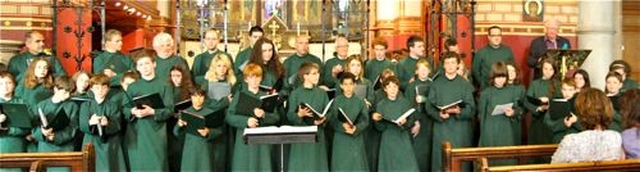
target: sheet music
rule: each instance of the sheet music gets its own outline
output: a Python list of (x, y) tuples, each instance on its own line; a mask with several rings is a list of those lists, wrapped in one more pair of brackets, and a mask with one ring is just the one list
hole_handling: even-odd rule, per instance
[(262, 127), (252, 128), (246, 128), (244, 131), (243, 135), (262, 134), (269, 134), (290, 133), (316, 133), (317, 131), (317, 126), (313, 125), (315, 126), (279, 126), (281, 127), (273, 126)]
[(492, 116), (504, 114), (506, 109), (511, 108), (512, 108), (514, 103), (512, 102), (513, 103), (509, 103), (497, 105), (495, 106), (491, 114)]
[(42, 111), (41, 108), (38, 108), (38, 111), (41, 122), (43, 127), (46, 128), (47, 128), (49, 124), (48, 125), (48, 121), (46, 117)]

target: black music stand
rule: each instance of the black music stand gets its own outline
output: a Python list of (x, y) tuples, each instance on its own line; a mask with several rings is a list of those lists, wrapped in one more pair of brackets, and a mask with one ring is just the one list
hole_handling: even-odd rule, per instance
[(245, 144), (280, 144), (280, 171), (283, 172), (284, 170), (284, 144), (301, 143), (315, 143), (318, 141), (317, 136), (317, 126), (306, 126), (302, 127), (288, 126), (284, 126), (278, 127), (273, 126), (269, 127), (245, 128), (243, 135), (243, 139)]

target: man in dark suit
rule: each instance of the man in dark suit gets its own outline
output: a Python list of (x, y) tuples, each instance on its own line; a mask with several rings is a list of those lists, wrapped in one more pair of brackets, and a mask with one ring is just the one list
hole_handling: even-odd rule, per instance
[(561, 23), (557, 19), (553, 18), (546, 21), (544, 25), (545, 27), (545, 35), (537, 38), (532, 41), (530, 45), (530, 49), (528, 57), (528, 66), (534, 69), (534, 80), (541, 77), (541, 73), (539, 64), (542, 59), (541, 57), (545, 55), (546, 51), (549, 49), (570, 49), (571, 47), (569, 40), (563, 37), (558, 36), (559, 29)]

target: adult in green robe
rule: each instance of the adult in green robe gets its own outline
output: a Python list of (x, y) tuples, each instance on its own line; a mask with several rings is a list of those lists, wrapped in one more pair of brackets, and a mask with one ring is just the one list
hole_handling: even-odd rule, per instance
[[(521, 138), (516, 137), (520, 126), (513, 125), (521, 120), (524, 110), (522, 103), (524, 96), (524, 90), (519, 89), (513, 85), (507, 85), (505, 82), (505, 86), (498, 87), (496, 86), (491, 86), (482, 91), (478, 103), (478, 119), (480, 123), (480, 134), (479, 147), (506, 146), (515, 146), (520, 144)], [(512, 103), (511, 108), (513, 111), (510, 117), (503, 110), (497, 114), (493, 113), (496, 106), (508, 104)], [(508, 160), (490, 161), (490, 164), (495, 165), (513, 165), (517, 164), (517, 160), (513, 159)]]
[[(209, 128), (210, 132), (208, 135), (204, 136), (191, 133), (185, 133), (185, 129), (177, 124), (174, 128), (174, 133), (176, 136), (181, 135), (185, 135), (184, 145), (186, 145), (183, 150), (180, 171), (224, 171), (225, 161), (220, 161), (223, 163), (215, 162), (216, 158), (227, 158), (223, 156), (219, 157), (211, 155), (217, 152), (214, 151), (226, 151), (223, 149), (214, 149), (214, 143), (223, 137), (224, 132), (223, 125), (213, 128)], [(206, 117), (209, 115), (214, 115), (214, 110), (204, 107), (197, 109), (191, 107), (185, 110), (185, 111)]]
[(621, 89), (621, 91), (626, 91), (632, 89), (640, 88), (640, 84), (639, 83), (628, 76), (627, 76), (625, 80), (623, 81), (623, 85)]
[(204, 43), (207, 50), (200, 54), (195, 57), (193, 63), (191, 70), (192, 76), (195, 78), (200, 76), (204, 76), (208, 70), (212, 60), (216, 55), (220, 54), (224, 54), (233, 65), (233, 60), (230, 54), (227, 53), (218, 49), (218, 45), (220, 41), (220, 35), (219, 31), (214, 29), (210, 29), (205, 32), (204, 39)]
[(382, 72), (383, 70), (387, 69), (391, 69), (395, 74), (396, 68), (396, 67), (394, 63), (390, 60), (383, 56), (382, 58), (376, 58), (366, 61), (365, 66), (365, 75), (364, 73), (365, 78), (366, 78), (371, 81), (376, 81), (376, 80)]
[(170, 80), (170, 69), (174, 66), (179, 66), (183, 68), (184, 69), (189, 69), (188, 65), (185, 59), (181, 57), (176, 55), (172, 55), (172, 56), (165, 58), (159, 56), (155, 58), (156, 63), (156, 67), (155, 71), (158, 78), (166, 81)]
[[(19, 153), (26, 152), (26, 146), (27, 148), (25, 137), (27, 135), (30, 133), (30, 128), (22, 128), (7, 126), (6, 123), (0, 123), (0, 154), (11, 153)], [(0, 97), (0, 103), (11, 103), (24, 104), (24, 101), (18, 97)], [(15, 168), (0, 168), (0, 172), (21, 172), (23, 169)]]
[[(170, 118), (173, 113), (174, 101), (173, 89), (168, 85), (167, 80), (161, 78), (155, 75), (155, 68), (154, 64), (149, 57), (144, 57), (136, 60), (137, 69), (141, 74), (141, 78), (130, 85), (127, 90), (127, 94), (133, 98), (144, 95), (158, 93), (160, 96), (165, 107), (154, 109), (149, 108), (139, 109), (135, 107), (130, 99), (125, 99), (123, 111), (125, 120), (128, 122), (124, 143), (129, 161), (130, 170), (135, 171), (168, 171), (167, 148), (167, 132), (166, 121)], [(145, 114), (141, 111), (154, 112), (151, 114)]]
[[(126, 171), (126, 166), (122, 149), (122, 114), (117, 104), (105, 99), (99, 100), (96, 98), (84, 103), (80, 106), (79, 121), (79, 129), (84, 133), (83, 145), (90, 143), (94, 145), (96, 156), (96, 171)], [(102, 126), (102, 137), (96, 125), (90, 125), (89, 121), (93, 115), (105, 118), (109, 121), (106, 126)]]
[(334, 88), (338, 86), (339, 82), (336, 74), (336, 76), (335, 77), (332, 71), (334, 67), (341, 66), (342, 66), (343, 71), (344, 70), (347, 58), (349, 58), (346, 56), (342, 56), (338, 55), (326, 61), (323, 67), (321, 80), (323, 84), (330, 88)]
[[(417, 55), (411, 55), (406, 57), (399, 61), (396, 67), (397, 76), (400, 81), (401, 85), (400, 89), (401, 88), (406, 88), (407, 85), (409, 85), (411, 79), (414, 78), (415, 74), (416, 64), (419, 60), (423, 59), (429, 62), (429, 69), (434, 69), (433, 67), (435, 66), (433, 58), (429, 57), (425, 58)], [(405, 91), (407, 90), (402, 90)]]
[[(363, 135), (365, 142), (365, 149), (367, 153), (367, 158), (369, 166), (369, 171), (377, 171), (378, 165), (378, 157), (380, 144), (381, 132), (374, 127), (369, 127), (364, 131)], [(371, 119), (372, 112), (374, 112), (377, 107), (378, 103), (387, 97), (383, 89), (379, 89), (374, 91), (373, 101), (371, 101), (372, 105), (369, 110), (370, 111), (369, 115)], [(375, 121), (371, 120), (369, 126), (373, 126)], [(399, 92), (398, 96), (403, 96)]]
[(473, 57), (472, 70), (473, 79), (479, 83), (480, 90), (484, 90), (486, 88), (490, 86), (489, 75), (491, 71), (491, 67), (494, 63), (499, 62), (507, 62), (514, 63), (514, 57), (511, 48), (503, 44), (501, 34), (502, 31), (500, 27), (495, 26), (490, 28), (489, 28), (487, 37), (489, 41), (489, 45), (477, 51)]
[(248, 47), (243, 50), (239, 52), (236, 56), (235, 61), (233, 61), (233, 65), (235, 73), (237, 78), (242, 78), (242, 72), (244, 69), (244, 68), (248, 63), (253, 50), (253, 48), (252, 47)]
[(374, 123), (375, 128), (382, 133), (381, 137), (379, 154), (378, 169), (380, 171), (418, 171), (419, 169), (416, 159), (411, 141), (410, 130), (414, 124), (415, 118), (415, 113), (406, 118), (406, 122), (400, 126), (397, 124), (386, 120), (395, 120), (412, 108), (410, 102), (406, 99), (402, 97), (396, 97), (396, 99), (392, 100), (388, 98), (383, 99), (377, 106), (376, 112), (381, 114), (386, 119), (383, 119)]
[(36, 58), (38, 57), (46, 59), (49, 63), (51, 65), (50, 68), (55, 76), (63, 76), (68, 75), (64, 69), (61, 64), (60, 60), (56, 56), (47, 55), (44, 51), (44, 45), (45, 38), (43, 34), (39, 32), (35, 31), (31, 31), (26, 34), (25, 44), (27, 51), (12, 57), (9, 61), (7, 70), (16, 78), (17, 83), (20, 83), (26, 72), (30, 63)]
[[(288, 170), (293, 171), (328, 171), (329, 169), (326, 140), (325, 135), (325, 128), (327, 124), (326, 120), (323, 124), (318, 125), (317, 142), (313, 143), (307, 143), (291, 144), (288, 165)], [(298, 108), (301, 103), (305, 103), (309, 105), (318, 112), (322, 113), (329, 101), (328, 97), (325, 91), (315, 86), (311, 86), (302, 84), (304, 85), (293, 90), (288, 100), (288, 110), (287, 117), (292, 126), (308, 126), (315, 125), (315, 117), (299, 117), (298, 112)], [(329, 114), (325, 120), (332, 118)]]
[[(436, 77), (433, 81), (429, 89), (427, 97), (427, 103), (425, 107), (428, 114), (434, 121), (433, 128), (433, 137), (432, 154), (431, 171), (442, 171), (442, 154), (441, 143), (445, 141), (449, 141), (453, 147), (468, 147), (472, 146), (473, 134), (472, 121), (475, 109), (475, 102), (473, 96), (474, 87), (469, 82), (462, 77), (456, 74), (448, 74), (445, 72), (442, 76)], [(438, 108), (452, 103), (458, 101), (462, 101), (458, 106), (461, 112), (457, 114), (449, 113), (448, 118), (443, 118), (440, 114), (445, 111)], [(463, 171), (467, 171), (471, 170), (471, 166), (463, 164)], [(445, 71), (447, 71), (447, 62), (444, 63)]]
[[(300, 53), (298, 52), (293, 54), (286, 59), (283, 64), (286, 72), (285, 79), (285, 85), (290, 93), (294, 88), (302, 83), (298, 77), (298, 73), (300, 66), (304, 63), (309, 62), (314, 63), (321, 67), (323, 66), (322, 61), (317, 57), (313, 55), (308, 53), (308, 40), (306, 42), (307, 50)], [(305, 39), (301, 42), (305, 42), (306, 38), (298, 38), (298, 41), (301, 41), (300, 39)], [(319, 70), (320, 72), (323, 70)]]
[[(412, 137), (412, 144), (416, 158), (420, 171), (429, 171), (430, 169), (433, 132), (433, 120), (429, 117), (424, 108), (429, 87), (431, 84), (431, 79), (427, 78), (423, 80), (416, 76), (413, 82), (408, 85), (405, 90), (404, 94), (406, 98), (409, 102), (412, 108), (416, 108), (415, 117), (414, 117), (419, 123), (419, 132), (417, 136)], [(417, 102), (416, 97), (421, 96), (421, 102)]]
[[(37, 142), (37, 152), (67, 152), (74, 151), (74, 144), (73, 140), (76, 134), (78, 127), (78, 114), (79, 108), (75, 103), (68, 100), (63, 100), (59, 102), (54, 102), (52, 97), (37, 104), (36, 108), (41, 110), (47, 119), (53, 119), (57, 115), (59, 111), (64, 111), (70, 121), (69, 125), (58, 131), (53, 131), (54, 135), (53, 139), (50, 139), (44, 136), (41, 125), (41, 122), (32, 129), (33, 136)], [(52, 168), (48, 168), (48, 171), (69, 171), (69, 168), (65, 167), (57, 167)], [(39, 119), (38, 112), (37, 110), (32, 114), (36, 115), (32, 119)]]
[[(235, 93), (227, 111), (227, 115), (225, 121), (236, 130), (234, 150), (233, 153), (233, 158), (231, 161), (231, 171), (276, 171), (276, 164), (273, 164), (271, 158), (272, 145), (258, 144), (244, 144), (243, 135), (245, 128), (248, 128), (247, 123), (253, 114), (241, 114), (237, 112), (237, 107), (241, 102), (238, 101), (239, 94), (247, 94), (255, 98), (267, 95), (264, 91), (256, 90), (250, 91), (248, 87), (245, 86)], [(259, 127), (276, 125), (280, 120), (280, 116), (276, 113), (266, 113), (264, 118), (260, 119)]]
[(112, 51), (106, 50), (96, 56), (93, 60), (93, 70), (92, 70), (94, 74), (101, 73), (105, 73), (105, 70), (111, 70), (115, 75), (111, 77), (111, 82), (110, 80), (111, 86), (115, 87), (120, 85), (120, 81), (124, 73), (135, 69), (135, 65), (130, 57), (121, 53), (120, 51)]
[[(331, 171), (368, 171), (368, 165), (364, 142), (363, 132), (366, 131), (369, 126), (370, 121), (368, 113), (368, 110), (364, 101), (352, 95), (348, 97), (344, 95), (340, 95), (334, 99), (335, 105), (332, 106), (330, 111), (332, 117), (329, 123), (333, 129), (334, 134), (333, 139), (331, 165)], [(354, 133), (352, 134), (347, 133), (343, 126), (344, 123), (349, 123), (340, 120), (341, 110), (342, 110), (349, 119), (353, 122), (356, 129)]]

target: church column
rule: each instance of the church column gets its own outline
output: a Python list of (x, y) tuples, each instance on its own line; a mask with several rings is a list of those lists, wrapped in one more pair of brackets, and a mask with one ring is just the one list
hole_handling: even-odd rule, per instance
[(614, 49), (614, 35), (616, 31), (615, 27), (614, 8), (614, 1), (579, 1), (578, 24), (577, 30), (578, 38), (578, 49), (592, 49), (591, 53), (582, 66), (590, 75), (592, 87), (604, 89), (605, 84), (605, 77), (608, 71), (608, 66), (614, 59), (615, 52)]

